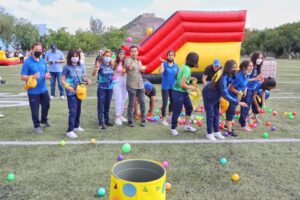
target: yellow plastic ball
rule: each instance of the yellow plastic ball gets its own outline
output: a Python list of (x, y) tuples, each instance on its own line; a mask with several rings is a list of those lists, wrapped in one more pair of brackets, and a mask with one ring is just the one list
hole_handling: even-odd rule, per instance
[(90, 141), (91, 144), (96, 144), (96, 139), (92, 138)]
[(238, 182), (240, 180), (240, 176), (239, 175), (235, 173), (235, 175), (234, 173), (231, 177), (231, 180), (234, 182)]

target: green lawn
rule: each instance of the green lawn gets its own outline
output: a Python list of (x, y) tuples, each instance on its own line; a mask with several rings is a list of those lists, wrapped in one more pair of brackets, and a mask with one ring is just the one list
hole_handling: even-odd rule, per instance
[[(167, 160), (170, 164), (167, 174), (168, 180), (172, 185), (172, 189), (167, 195), (167, 199), (176, 200), (223, 199), (300, 199), (300, 160), (299, 143), (274, 144), (228, 144), (144, 145), (133, 145), (133, 152), (126, 156), (126, 158), (136, 158), (151, 159), (159, 161)], [(110, 171), (121, 149), (120, 145), (67, 145), (63, 146), (34, 146), (24, 147), (0, 146), (0, 199), (98, 199), (95, 195), (97, 187), (102, 186), (109, 190)], [(262, 134), (267, 131), (271, 138), (299, 138), (300, 121), (298, 116), (291, 120), (283, 116), (283, 112), (296, 111), (300, 114), (300, 61), (278, 60), (277, 77), (278, 87), (271, 92), (271, 97), (280, 97), (271, 99), (267, 103), (268, 107), (279, 112), (278, 116), (274, 117), (269, 113), (261, 116), (263, 122), (269, 121), (277, 127), (279, 131), (271, 132), (269, 127), (261, 125), (251, 133), (240, 132), (238, 139), (253, 139), (262, 138)], [(204, 139), (206, 132), (205, 124), (196, 134), (184, 133), (181, 126), (179, 130), (183, 133), (177, 137), (170, 136), (169, 129), (158, 124), (148, 123), (146, 128), (129, 128), (125, 126), (110, 128), (104, 131), (98, 130), (97, 125), (96, 83), (89, 87), (88, 91), (90, 98), (83, 102), (81, 121), (81, 126), (86, 129), (85, 133), (80, 135), (79, 140), (89, 140), (93, 138), (100, 140), (137, 140)], [(32, 132), (32, 123), (28, 106), (9, 108), (0, 108), (0, 112), (5, 114), (5, 118), (0, 119), (0, 141), (7, 141), (17, 140), (24, 141), (53, 141), (68, 140), (65, 136), (68, 115), (67, 102), (56, 99), (52, 101), (49, 117), (53, 127), (47, 129), (44, 135), (37, 135)], [(7, 81), (7, 85), (0, 85), (0, 93), (8, 93), (17, 94), (23, 92), (23, 84), (19, 76), (20, 66), (6, 67), (0, 66), (0, 74)], [(236, 172), (242, 177), (238, 183), (231, 183), (230, 178), (231, 174)], [(15, 181), (8, 183), (5, 178), (8, 172), (14, 172), (16, 176)], [(224, 156), (229, 160), (228, 165), (222, 166), (217, 162), (220, 156)], [(87, 60), (88, 72), (90, 75), (93, 58)], [(112, 102), (111, 115), (113, 120), (114, 106)], [(156, 85), (157, 91), (160, 98), (160, 86)], [(13, 98), (27, 100), (26, 96)], [(159, 97), (157, 109), (162, 104)], [(197, 116), (204, 113), (193, 113)], [(109, 199), (107, 194), (104, 199)], [(0, 97), (0, 101), (4, 99)]]

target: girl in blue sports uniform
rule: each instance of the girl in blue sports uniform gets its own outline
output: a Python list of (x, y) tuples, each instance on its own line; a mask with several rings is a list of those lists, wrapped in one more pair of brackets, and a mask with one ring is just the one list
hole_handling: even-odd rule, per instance
[(232, 81), (232, 78), (237, 71), (237, 63), (233, 60), (228, 60), (225, 64), (223, 72), (219, 71), (213, 78), (212, 81), (207, 84), (204, 88), (202, 92), (205, 110), (206, 110), (207, 128), (207, 138), (212, 141), (216, 141), (216, 138), (225, 139), (225, 137), (220, 133), (219, 128), (219, 101), (222, 96), (224, 98), (232, 104), (235, 105), (247, 106), (248, 105), (242, 102), (238, 102), (238, 100), (231, 96), (228, 89)]
[(261, 69), (263, 62), (263, 56), (261, 52), (254, 52), (251, 56), (251, 60), (254, 66), (253, 69), (252, 73), (251, 73), (249, 81), (247, 85), (247, 93), (246, 95), (242, 97), (241, 101), (246, 103), (246, 104), (250, 106), (246, 107), (241, 107), (239, 122), (244, 131), (251, 131), (251, 128), (247, 126), (246, 120), (249, 113), (250, 108), (253, 102), (253, 98), (255, 90), (256, 89), (259, 82), (263, 82), (264, 80), (264, 78), (262, 74), (261, 73)]
[[(238, 73), (233, 77), (232, 83), (229, 88), (229, 94), (233, 97), (238, 101), (239, 101), (239, 96), (242, 95), (246, 95), (247, 92), (246, 87), (248, 83), (249, 79), (250, 76), (253, 70), (253, 63), (249, 60), (244, 60), (240, 65), (239, 67), (240, 69)], [(231, 133), (231, 136), (237, 136), (237, 133), (235, 133), (233, 128), (232, 127), (232, 121), (235, 114), (236, 106), (236, 105), (230, 103), (228, 108), (226, 112), (226, 124), (223, 129)]]
[(273, 78), (270, 77), (266, 78), (262, 84), (260, 82), (257, 87), (254, 94), (252, 108), (253, 116), (252, 118), (257, 121), (259, 121), (258, 114), (259, 116), (259, 111), (262, 107), (266, 107), (266, 100), (269, 98), (270, 94), (270, 90), (274, 89), (276, 86), (276, 80)]

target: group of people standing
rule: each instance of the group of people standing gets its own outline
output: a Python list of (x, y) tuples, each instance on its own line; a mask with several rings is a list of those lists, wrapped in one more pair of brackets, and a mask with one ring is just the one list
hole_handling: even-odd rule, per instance
[[(137, 113), (137, 105), (140, 105), (140, 127), (146, 127), (146, 116), (145, 96), (150, 97), (150, 108), (148, 114), (152, 115), (155, 106), (156, 92), (152, 84), (148, 81), (143, 79), (144, 67), (138, 57), (138, 47), (130, 46), (130, 56), (126, 59), (125, 52), (122, 48), (117, 52), (116, 59), (112, 60), (112, 54), (110, 50), (101, 51), (96, 59), (92, 74), (97, 77), (97, 105), (98, 125), (101, 130), (114, 125), (121, 125), (125, 123), (130, 127), (135, 127), (135, 113)], [(221, 73), (221, 65), (219, 60), (215, 60), (212, 66), (208, 66), (204, 73), (203, 80), (204, 85), (203, 94), (203, 99), (207, 120), (207, 138), (211, 140), (224, 139), (219, 130), (219, 103), (221, 96), (230, 102), (226, 113), (226, 128), (230, 135), (237, 136), (232, 127), (232, 119), (237, 105), (241, 105), (241, 116), (239, 121), (244, 130), (251, 131), (246, 122), (251, 104), (254, 115), (257, 121), (259, 106), (265, 105), (265, 91), (273, 88), (277, 85), (274, 79), (265, 80), (261, 73), (263, 58), (261, 53), (255, 51), (250, 60), (243, 61), (238, 69), (236, 61), (227, 60)], [(66, 93), (69, 111), (67, 137), (74, 138), (79, 136), (75, 133), (85, 131), (80, 125), (81, 106), (82, 100), (76, 95), (78, 86), (82, 84), (90, 85), (82, 58), (81, 50), (73, 49), (68, 52), (66, 65), (62, 68), (64, 57), (54, 44), (46, 55), (46, 60), (41, 58), (42, 47), (41, 43), (33, 43), (31, 51), (31, 55), (22, 66), (21, 79), (28, 82), (29, 78), (36, 78), (37, 84), (35, 88), (27, 89), (35, 132), (43, 134), (43, 127), (51, 126), (48, 120), (48, 111), (50, 107), (50, 99), (55, 97), (55, 80), (58, 81), (61, 99), (64, 99), (64, 86)], [(199, 81), (191, 75), (191, 68), (199, 66), (199, 55), (194, 52), (188, 53), (185, 64), (180, 69), (174, 61), (175, 52), (171, 50), (167, 52), (167, 60), (161, 60), (160, 72), (162, 76), (161, 93), (162, 93), (161, 124), (169, 127), (168, 118), (171, 122), (170, 134), (175, 135), (179, 134), (176, 129), (179, 117), (184, 106), (186, 117), (184, 130), (196, 133), (197, 129), (191, 126), (190, 119), (193, 109), (189, 96), (189, 92), (197, 89), (190, 83)], [(114, 124), (110, 119), (110, 106), (113, 94), (115, 101), (115, 119)], [(51, 80), (51, 96), (49, 96), (45, 80)], [(126, 104), (128, 98), (127, 119), (124, 115)], [(39, 121), (39, 105), (41, 105), (42, 115)], [(257, 95), (260, 95), (261, 101), (257, 102)]]

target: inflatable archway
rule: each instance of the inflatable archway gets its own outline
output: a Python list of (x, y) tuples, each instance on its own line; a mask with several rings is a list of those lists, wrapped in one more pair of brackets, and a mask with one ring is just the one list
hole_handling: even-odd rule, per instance
[[(233, 59), (239, 63), (240, 56), (241, 42), (243, 41), (247, 11), (243, 10), (244, 11), (230, 11), (214, 12), (192, 11), (177, 11), (155, 31), (144, 39), (138, 44), (139, 48), (139, 58), (146, 67), (146, 74), (157, 74), (161, 63), (159, 58), (166, 58), (167, 51), (171, 49), (176, 52), (176, 56), (175, 61), (180, 65), (184, 64), (186, 55), (191, 51), (197, 52), (200, 56), (199, 68), (192, 70), (195, 72), (202, 72), (207, 65), (211, 64), (216, 57), (221, 60), (222, 66), (229, 59)], [(128, 55), (130, 46), (128, 44), (122, 46)]]

